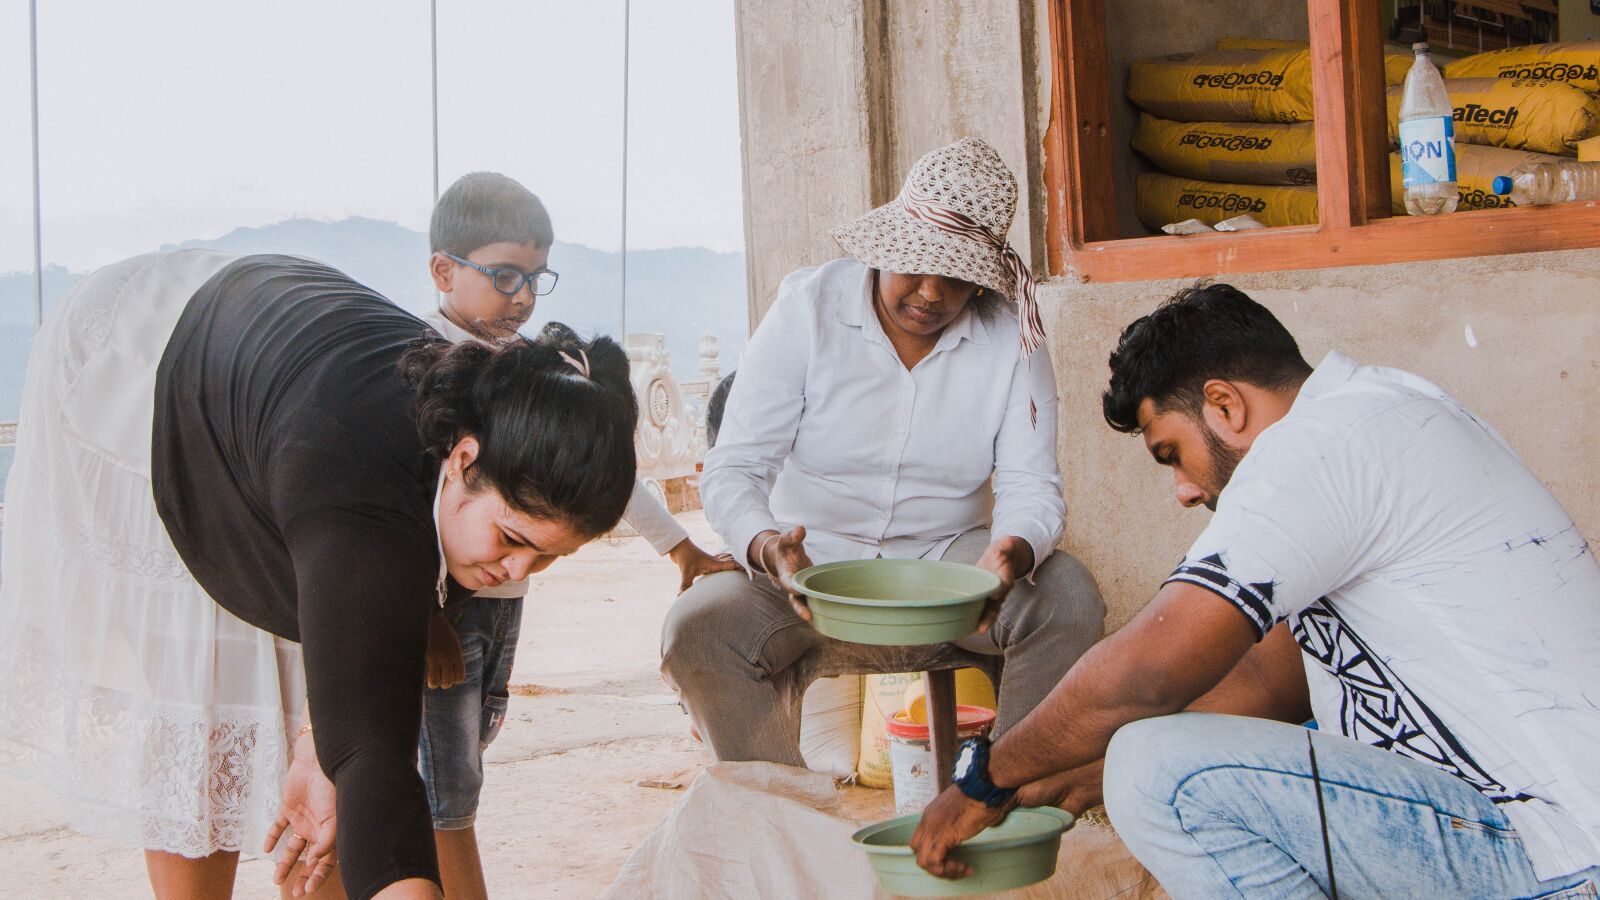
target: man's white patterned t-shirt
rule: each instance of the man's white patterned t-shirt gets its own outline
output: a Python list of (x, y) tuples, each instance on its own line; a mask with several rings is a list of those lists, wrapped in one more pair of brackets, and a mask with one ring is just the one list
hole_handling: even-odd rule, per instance
[(1236, 606), (1261, 634), (1286, 619), (1301, 647), (1318, 726), (1450, 772), (1495, 801), (1514, 823), (1541, 880), (1600, 864), (1600, 574), (1594, 553), (1560, 504), (1495, 431), (1430, 382), (1399, 370), (1364, 367), (1332, 352), (1304, 384), (1287, 415), (1258, 436), (1218, 499), (1216, 514), (1171, 578), (1208, 589)]

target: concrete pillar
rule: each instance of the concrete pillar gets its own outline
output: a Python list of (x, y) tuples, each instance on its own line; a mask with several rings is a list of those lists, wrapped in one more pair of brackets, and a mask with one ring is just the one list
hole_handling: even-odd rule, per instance
[(1019, 178), (1021, 201), (1009, 238), (1039, 274), (1043, 274), (1041, 133), (1038, 28), (1040, 7), (1035, 0), (806, 0), (781, 4), (742, 0), (736, 6), (743, 147), (746, 244), (752, 329), (767, 309), (782, 278), (794, 269), (835, 258), (840, 252), (826, 230), (891, 199), (917, 156), (962, 136), (979, 136), (993, 145)]
[[(964, 136), (979, 137), (993, 146), (1019, 180), (1019, 210), (1008, 237), (1025, 260), (1031, 260), (1036, 274), (1043, 275), (1043, 239), (1034, 240), (1035, 216), (1030, 198), (1043, 198), (1041, 137), (1038, 116), (1030, 114), (1039, 93), (1034, 1), (998, 2), (994, 0), (890, 0), (886, 46), (895, 191), (917, 157)], [(1040, 253), (1036, 259), (1031, 250), (1036, 244)]]
[(802, 0), (782, 3), (738, 0), (736, 18), (744, 184), (746, 253), (749, 273), (750, 322), (753, 329), (771, 303), (781, 279), (794, 269), (834, 258), (840, 253), (826, 229), (863, 213), (882, 197), (885, 165), (883, 114), (886, 108), (880, 71), (883, 28), (881, 0)]

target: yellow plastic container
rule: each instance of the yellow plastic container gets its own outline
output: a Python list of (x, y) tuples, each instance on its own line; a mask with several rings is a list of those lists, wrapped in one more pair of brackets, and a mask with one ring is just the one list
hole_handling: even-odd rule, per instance
[(1529, 79), (1564, 82), (1589, 91), (1600, 91), (1600, 39), (1514, 47), (1472, 55), (1446, 64), (1443, 73), (1446, 78), (1471, 78), (1484, 77), (1517, 80)]
[(1159, 231), (1162, 225), (1194, 218), (1211, 225), (1235, 216), (1248, 214), (1267, 227), (1314, 224), (1317, 220), (1317, 196), (1315, 186), (1267, 186), (1216, 182), (1178, 177), (1159, 173), (1142, 173), (1136, 181), (1136, 205), (1140, 221), (1153, 231)]
[[(907, 691), (922, 680), (922, 673), (868, 675), (863, 678), (863, 706), (860, 751), (857, 764), (857, 783), (869, 787), (889, 789), (893, 785), (892, 764), (887, 726), (888, 719), (905, 708)], [(969, 668), (956, 671), (957, 705), (997, 709), (996, 692), (987, 675), (982, 670)]]
[(1132, 139), (1132, 147), (1169, 174), (1224, 182), (1289, 185), (1314, 183), (1316, 162), (1314, 125), (1310, 122), (1293, 124), (1217, 122), (1174, 122), (1142, 113)]
[[(1458, 145), (1466, 143), (1562, 155), (1575, 155), (1579, 142), (1600, 134), (1600, 96), (1563, 82), (1485, 78), (1446, 79), (1445, 83), (1454, 111), (1454, 136)], [(1387, 91), (1388, 129), (1390, 144), (1397, 142), (1398, 115), (1404, 88), (1391, 86)]]
[(1130, 68), (1127, 87), (1128, 98), (1142, 110), (1168, 120), (1192, 122), (1304, 122), (1314, 118), (1308, 49), (1216, 50), (1171, 55), (1134, 62)]

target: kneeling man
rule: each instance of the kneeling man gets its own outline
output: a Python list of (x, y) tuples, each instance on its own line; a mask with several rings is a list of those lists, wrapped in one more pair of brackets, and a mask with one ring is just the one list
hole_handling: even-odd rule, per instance
[[(1600, 566), (1568, 514), (1497, 433), (1439, 388), (1407, 372), (1359, 365), (1333, 352), (1313, 371), (1281, 324), (1265, 309), (1228, 285), (1188, 290), (1124, 330), (1103, 407), (1112, 428), (1141, 435), (1156, 462), (1173, 469), (1180, 503), (1214, 509), (1212, 521), (1153, 600), (1130, 624), (1088, 652), (1033, 714), (993, 745), (964, 746), (956, 784), (931, 805), (913, 842), (923, 868), (948, 878), (966, 874), (948, 851), (1020, 803), (1092, 804), (1102, 755), (1106, 809), (1129, 847), (1175, 897), (1456, 896), (1592, 896), (1600, 864)], [(1316, 732), (1291, 724), (1315, 713)]]

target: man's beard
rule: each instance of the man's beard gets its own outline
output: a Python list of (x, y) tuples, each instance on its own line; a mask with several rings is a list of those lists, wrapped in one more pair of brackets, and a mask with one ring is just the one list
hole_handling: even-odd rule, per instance
[(1230, 447), (1222, 441), (1211, 428), (1201, 423), (1211, 464), (1211, 477), (1214, 487), (1211, 498), (1205, 502), (1206, 508), (1214, 512), (1216, 508), (1217, 498), (1230, 481), (1235, 469), (1246, 453)]

